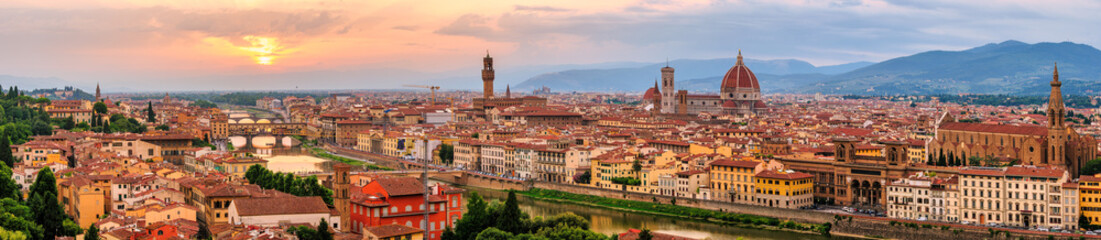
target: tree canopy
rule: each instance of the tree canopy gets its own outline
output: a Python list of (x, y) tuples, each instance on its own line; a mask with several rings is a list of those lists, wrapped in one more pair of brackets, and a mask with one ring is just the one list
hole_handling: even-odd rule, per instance
[(572, 213), (565, 213), (545, 219), (541, 218), (531, 218), (519, 209), (515, 193), (511, 192), (503, 205), (499, 202), (487, 203), (477, 192), (472, 192), (470, 197), (468, 197), (467, 212), (452, 228), (446, 229), (441, 239), (476, 240), (492, 240), (503, 239), (507, 240), (552, 239), (604, 240), (609, 238), (601, 234), (589, 230), (589, 222), (585, 219)]
[(257, 164), (249, 167), (245, 174), (245, 177), (249, 183), (255, 184), (265, 189), (273, 189), (297, 196), (320, 196), (328, 204), (333, 204), (332, 191), (321, 185), (315, 176), (304, 177), (298, 177), (289, 173), (277, 173), (267, 169), (262, 166)]
[(1085, 162), (1080, 169), (1080, 175), (1093, 175), (1099, 173), (1101, 173), (1101, 158), (1098, 158)]

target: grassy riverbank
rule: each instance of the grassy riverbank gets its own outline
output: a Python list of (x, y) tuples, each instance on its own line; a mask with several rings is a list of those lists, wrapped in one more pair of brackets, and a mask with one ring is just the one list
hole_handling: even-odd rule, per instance
[(640, 212), (677, 217), (683, 217), (747, 228), (786, 230), (816, 232), (828, 236), (832, 227), (830, 223), (819, 224), (799, 223), (791, 221), (786, 221), (775, 218), (745, 214), (729, 213), (682, 206), (617, 199), (558, 191), (534, 188), (526, 191), (517, 191), (517, 193), (533, 198), (548, 200), (563, 201), (577, 204)]
[(369, 163), (332, 154), (328, 153), (328, 151), (314, 145), (317, 142), (312, 142), (304, 141), (300, 138), (299, 140), (303, 142), (302, 147), (308, 150), (312, 155), (330, 160), (344, 163), (355, 166), (361, 166), (368, 170), (377, 170), (390, 171), (394, 169)]

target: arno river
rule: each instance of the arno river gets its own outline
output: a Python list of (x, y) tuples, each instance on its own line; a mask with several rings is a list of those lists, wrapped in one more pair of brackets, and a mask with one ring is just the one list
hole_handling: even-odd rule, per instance
[[(740, 237), (746, 239), (829, 239), (821, 235), (804, 234), (788, 232), (740, 228), (679, 218), (618, 211), (614, 210), (534, 199), (518, 194), (521, 209), (530, 215), (548, 217), (567, 212), (572, 212), (587, 219), (592, 223), (591, 230), (607, 235), (625, 232), (631, 228), (641, 229), (645, 227), (658, 232), (673, 233), (687, 237), (702, 238), (707, 237), (714, 240), (736, 239)], [(488, 201), (504, 201), (507, 197), (507, 192), (484, 189), (468, 188), (467, 197), (471, 192), (476, 191)]]

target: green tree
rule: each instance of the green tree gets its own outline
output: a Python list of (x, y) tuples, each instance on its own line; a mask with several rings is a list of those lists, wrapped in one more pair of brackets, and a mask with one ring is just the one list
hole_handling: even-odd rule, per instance
[(329, 231), (329, 227), (327, 221), (323, 218), (322, 217), (319, 224), (317, 229), (318, 239), (321, 240), (333, 240), (333, 236), (331, 232)]
[(101, 101), (94, 103), (93, 108), (94, 112), (100, 114), (107, 114), (108, 109), (106, 105), (106, 104)]
[(511, 240), (514, 236), (513, 234), (494, 227), (491, 227), (484, 230), (477, 235), (475, 239), (478, 240)]
[(566, 212), (550, 218), (540, 223), (538, 223), (538, 227), (541, 228), (552, 227), (560, 225), (564, 225), (568, 227), (588, 230), (590, 228), (590, 224), (588, 220), (582, 217), (571, 212)]
[(462, 218), (455, 223), (455, 228), (451, 229), (451, 233), (445, 233), (445, 235), (455, 236), (448, 239), (455, 239), (464, 240), (475, 239), (478, 234), (496, 222), (489, 213), (488, 205), (480, 195), (473, 191), (468, 199), (467, 211)]
[(19, 231), (10, 231), (2, 227), (0, 227), (0, 239), (9, 240), (24, 240), (28, 239), (28, 237), (25, 232)]
[(591, 176), (592, 176), (590, 171), (585, 171), (579, 175), (578, 176), (575, 180), (575, 182), (583, 184), (589, 184), (591, 181)]
[(981, 157), (976, 156), (972, 156), (968, 158), (968, 165), (971, 166), (982, 166), (983, 160), (983, 158)]
[(454, 153), (454, 149), (452, 145), (448, 144), (442, 144), (439, 151), (438, 156), (439, 157), (441, 162), (445, 164), (450, 164), (453, 160)]
[(7, 135), (0, 135), (0, 161), (1, 161), (10, 168), (14, 168), (15, 159), (12, 152), (10, 147), (10, 143)]
[(163, 131), (167, 131), (170, 130), (170, 126), (169, 126), (165, 124), (162, 124), (157, 126), (156, 125), (155, 130)]
[(652, 234), (650, 230), (645, 228), (641, 230), (638, 236), (638, 240), (652, 240), (654, 236)]
[(35, 222), (42, 226), (43, 230), (43, 237), (46, 239), (52, 239), (58, 236), (73, 236), (79, 233), (82, 229), (70, 220), (66, 218), (66, 215), (58, 200), (56, 185), (56, 180), (50, 168), (44, 168), (39, 171), (35, 181), (30, 188), (30, 198), (28, 205), (34, 214)]
[(76, 125), (75, 120), (71, 116), (69, 117), (64, 119), (62, 123), (59, 127), (66, 130), (72, 130)]
[(947, 166), (946, 158), (942, 150), (940, 153), (938, 157), (937, 166)]
[(155, 123), (156, 121), (156, 114), (153, 109), (152, 102), (148, 102), (148, 105), (146, 111), (147, 117), (146, 122), (151, 123)]
[(94, 224), (93, 224), (89, 226), (89, 228), (85, 231), (84, 236), (84, 240), (99, 240), (99, 231), (98, 227)]
[(16, 183), (12, 178), (13, 170), (4, 164), (0, 164), (0, 199), (11, 199), (20, 200), (21, 198), (20, 189), (21, 191), (21, 186)]
[(56, 180), (54, 174), (50, 168), (42, 168), (37, 174), (35, 181), (30, 187), (28, 195), (40, 194), (41, 195), (49, 193), (55, 196), (57, 196)]
[(584, 229), (568, 227), (564, 225), (559, 225), (554, 227), (541, 229), (537, 234), (550, 239), (560, 239), (583, 240), (605, 240), (608, 238), (601, 234), (585, 230)]
[(527, 232), (523, 225), (523, 220), (527, 219), (523, 212), (519, 209), (517, 197), (514, 191), (509, 191), (508, 196), (503, 209), (501, 211), (497, 216), (496, 227), (507, 232), (516, 233)]
[(1090, 160), (1085, 163), (1083, 163), (1082, 167), (1080, 169), (1080, 175), (1093, 175), (1099, 173), (1101, 173), (1101, 158), (1095, 158), (1097, 159)]

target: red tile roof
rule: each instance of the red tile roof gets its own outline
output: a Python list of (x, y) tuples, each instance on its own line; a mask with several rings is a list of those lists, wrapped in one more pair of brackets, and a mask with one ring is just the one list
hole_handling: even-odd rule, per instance
[(1066, 172), (1062, 169), (1048, 168), (1035, 167), (1027, 166), (1013, 166), (1007, 168), (1005, 174), (1012, 176), (1024, 176), (1039, 177), (1058, 178), (1062, 176)]
[(374, 180), (392, 197), (395, 196), (419, 195), (424, 193), (424, 186), (421, 181), (413, 177), (402, 177), (398, 178), (382, 178)]
[(798, 172), (793, 172), (791, 173), (775, 171), (763, 171), (755, 175), (757, 176), (755, 177), (762, 178), (785, 179), (791, 180), (796, 179), (810, 178), (814, 176), (806, 173)]
[(381, 239), (392, 237), (400, 236), (409, 234), (422, 233), (423, 231), (422, 229), (410, 227), (404, 225), (394, 224), (384, 225), (372, 227), (365, 228), (364, 232), (370, 233)]
[(285, 215), (300, 214), (305, 214), (328, 213), (330, 212), (327, 206), (321, 197), (316, 196), (306, 197), (288, 196), (286, 197), (264, 198), (243, 198), (233, 200), (233, 206), (236, 207), (238, 215), (243, 216)]
[(745, 168), (755, 168), (758, 164), (759, 166), (760, 162), (750, 161), (738, 161), (726, 159), (725, 159), (714, 161), (710, 164), (713, 166), (727, 166)]
[(1042, 126), (1019, 126), (994, 124), (972, 123), (950, 122), (942, 123), (939, 129), (946, 130), (961, 131), (998, 133), (1013, 134), (1030, 135), (1043, 136), (1047, 134), (1047, 128)]

